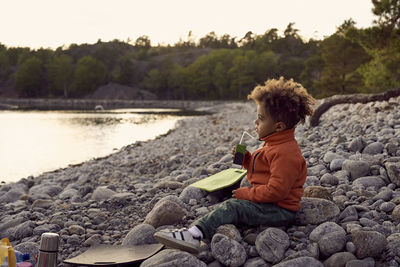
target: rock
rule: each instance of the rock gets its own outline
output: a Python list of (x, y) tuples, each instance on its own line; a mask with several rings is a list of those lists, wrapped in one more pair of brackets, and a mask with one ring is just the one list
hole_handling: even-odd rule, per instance
[(380, 255), (386, 247), (387, 241), (384, 235), (378, 232), (374, 231), (365, 231), (362, 230), (352, 233), (353, 238), (353, 242), (356, 247), (356, 254), (357, 258), (362, 259), (368, 257), (376, 257)]
[(78, 190), (71, 188), (69, 189), (67, 189), (61, 192), (58, 196), (59, 199), (63, 199), (63, 200), (72, 198), (73, 197), (77, 195), (78, 194)]
[(101, 244), (101, 235), (99, 234), (94, 234), (94, 235), (90, 237), (84, 242), (84, 246), (90, 247), (92, 246), (96, 246), (100, 244)]
[(400, 162), (386, 162), (385, 165), (389, 179), (392, 183), (396, 184), (396, 186), (400, 187)]
[(22, 239), (26, 237), (30, 237), (33, 233), (33, 229), (34, 229), (36, 225), (35, 222), (29, 220), (15, 227), (15, 231), (14, 236), (15, 239)]
[(280, 264), (273, 265), (273, 267), (306, 267), (304, 266), (311, 267), (324, 267), (324, 265), (319, 261), (312, 257), (306, 256), (302, 257), (290, 260), (279, 263)]
[(341, 251), (345, 246), (346, 242), (345, 233), (339, 231), (335, 231), (335, 232), (328, 233), (321, 238), (318, 242), (318, 247), (319, 245), (320, 252), (323, 257), (329, 257), (334, 254)]
[(24, 254), (29, 254), (30, 256), (28, 262), (32, 263), (33, 267), (36, 263), (36, 256), (39, 252), (39, 247), (37, 243), (28, 241), (29, 242), (24, 242), (16, 245), (14, 246), (14, 250), (16, 250)]
[(329, 173), (327, 173), (323, 175), (320, 180), (321, 185), (326, 186), (334, 186), (338, 185), (339, 181), (339, 179), (335, 176)]
[(159, 200), (158, 201), (155, 205), (156, 206), (160, 204), (162, 202), (167, 200), (170, 201), (174, 202), (180, 206), (181, 208), (186, 209), (185, 204), (180, 198), (174, 195), (169, 195), (164, 197)]
[(35, 200), (31, 206), (32, 210), (34, 208), (42, 208), (47, 209), (51, 207), (54, 203), (54, 201), (45, 199), (38, 199), (36, 200)]
[(68, 232), (69, 230), (70, 235), (76, 234), (79, 235), (83, 235), (85, 233), (85, 229), (81, 226), (77, 225), (72, 225), (68, 227)]
[(366, 143), (362, 137), (358, 137), (354, 139), (349, 143), (348, 148), (350, 151), (357, 152), (361, 152), (364, 148), (366, 145)]
[(392, 218), (396, 223), (400, 223), (400, 205), (398, 205), (393, 209), (392, 214)]
[(125, 237), (122, 242), (122, 245), (127, 246), (131, 246), (148, 244), (152, 244), (157, 243), (153, 236), (156, 231), (154, 227), (152, 225), (148, 224), (140, 224), (136, 226), (125, 236)]
[(321, 186), (309, 186), (305, 188), (304, 192), (303, 197), (315, 198), (319, 198), (328, 200), (332, 201), (333, 200), (332, 195), (329, 191), (329, 190)]
[(91, 198), (94, 200), (98, 201), (102, 201), (110, 199), (110, 198), (117, 193), (110, 189), (104, 186), (99, 186), (101, 187), (97, 187), (94, 191)]
[(361, 185), (365, 188), (371, 187), (375, 189), (377, 191), (381, 188), (386, 185), (384, 180), (381, 178), (377, 176), (368, 176), (364, 177), (360, 177), (353, 181), (353, 185)]
[(234, 241), (240, 242), (242, 239), (241, 235), (239, 231), (235, 225), (231, 224), (225, 224), (227, 225), (222, 225), (217, 228), (216, 233), (222, 234), (226, 236), (231, 239), (236, 240)]
[(339, 216), (340, 210), (336, 204), (331, 201), (326, 200), (317, 198), (309, 198), (303, 197), (301, 201), (301, 206), (300, 210), (296, 213), (296, 223), (302, 225), (313, 224), (317, 224), (328, 221), (334, 220)]
[(240, 266), (245, 263), (247, 257), (246, 252), (243, 246), (238, 242), (232, 239), (231, 239), (224, 235), (216, 233), (213, 237), (211, 241), (211, 249), (213, 257), (224, 265), (233, 267)]
[(356, 260), (357, 259), (352, 253), (346, 252), (338, 252), (340, 253), (336, 253), (331, 256), (326, 260), (323, 262), (324, 267), (343, 267), (347, 266), (346, 263), (352, 260)]
[(342, 235), (344, 236), (346, 233), (342, 227), (337, 224), (333, 222), (326, 222), (317, 226), (310, 234), (309, 238), (311, 241), (318, 242), (326, 235), (330, 233), (338, 232)]
[(190, 186), (186, 186), (188, 187), (184, 188), (179, 197), (183, 202), (187, 204), (191, 199), (195, 199), (198, 201), (199, 201), (203, 198), (205, 194), (204, 191), (198, 188)]
[(247, 260), (243, 266), (244, 267), (269, 267), (271, 266), (260, 257), (254, 257), (256, 258), (252, 258), (248, 260)]
[(172, 225), (180, 222), (185, 214), (185, 210), (175, 202), (170, 201), (166, 200), (157, 205), (152, 209), (150, 213), (148, 213), (145, 219), (144, 223), (152, 225), (156, 228), (163, 225)]
[(10, 190), (9, 191), (2, 195), (0, 195), (0, 203), (11, 203), (17, 201), (24, 193), (23, 191), (17, 188), (14, 188)]
[(345, 160), (344, 158), (340, 158), (336, 159), (333, 159), (330, 163), (329, 167), (331, 171), (337, 171), (342, 169), (343, 164)]
[(400, 257), (400, 233), (394, 233), (387, 237), (387, 241), (388, 243), (386, 249), (390, 252), (395, 256)]
[(35, 195), (39, 196), (44, 195), (48, 195), (51, 197), (53, 197), (59, 194), (63, 189), (63, 188), (57, 185), (53, 184), (39, 184), (41, 185), (36, 185), (30, 188), (28, 192), (31, 195)]
[(290, 243), (289, 241), (289, 237), (287, 233), (277, 228), (270, 227), (265, 230), (258, 235), (255, 243), (257, 251), (262, 258), (266, 261), (270, 263), (276, 263), (280, 262), (283, 258), (285, 253), (288, 248)]
[(196, 257), (189, 253), (177, 250), (170, 249), (166, 249), (161, 251), (153, 256), (147, 259), (140, 264), (140, 267), (146, 267), (163, 266), (167, 267), (180, 266), (203, 267), (207, 267), (207, 264), (197, 259)]
[(374, 142), (368, 145), (364, 148), (362, 153), (373, 155), (382, 153), (384, 148), (384, 145), (382, 143), (378, 142)]
[(365, 176), (369, 173), (370, 169), (370, 165), (368, 162), (364, 161), (348, 160), (346, 160), (343, 162), (342, 169), (348, 171), (350, 174), (351, 179), (354, 180), (360, 177)]
[(358, 219), (359, 218), (357, 210), (354, 206), (348, 206), (342, 211), (339, 217), (339, 219), (341, 222), (345, 222), (354, 221)]
[(347, 262), (346, 267), (375, 267), (375, 260), (373, 258), (369, 257), (362, 260), (357, 260), (357, 259)]

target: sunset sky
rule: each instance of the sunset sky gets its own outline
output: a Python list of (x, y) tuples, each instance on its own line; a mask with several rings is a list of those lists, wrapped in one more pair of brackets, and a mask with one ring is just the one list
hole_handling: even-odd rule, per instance
[(307, 40), (311, 38), (320, 39), (335, 32), (337, 27), (350, 17), (354, 20), (358, 28), (370, 27), (376, 17), (371, 13), (372, 5), (371, 0), (248, 0), (244, 1), (232, 0), (204, 0), (200, 1), (184, 0), (80, 0), (61, 1), (57, 0), (1, 0), (0, 29), (0, 43), (9, 47), (25, 46), (36, 49), (41, 47), (54, 49), (63, 45), (67, 46), (71, 44), (94, 43), (99, 39), (103, 41), (110, 41), (114, 39), (125, 41), (129, 38), (133, 43), (139, 36), (148, 35), (153, 45), (162, 44), (174, 44), (181, 38), (185, 41), (190, 30), (197, 39), (214, 30), (218, 36), (227, 34), (241, 38), (249, 31), (258, 34), (262, 34), (268, 29), (277, 28), (281, 33), (291, 21), (295, 23), (294, 28), (299, 29), (299, 34)]

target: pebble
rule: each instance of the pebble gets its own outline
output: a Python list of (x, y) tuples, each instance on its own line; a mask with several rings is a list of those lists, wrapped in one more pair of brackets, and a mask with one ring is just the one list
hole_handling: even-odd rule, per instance
[[(55, 232), (61, 236), (59, 262), (80, 254), (90, 246), (102, 244), (119, 245), (151, 244), (156, 242), (152, 234), (160, 228), (172, 228), (187, 227), (203, 214), (213, 209), (230, 196), (221, 192), (209, 193), (188, 185), (194, 182), (231, 166), (230, 150), (238, 142), (243, 131), (254, 133), (253, 119), (256, 110), (253, 102), (221, 103), (208, 108), (213, 114), (182, 119), (172, 131), (168, 134), (149, 141), (131, 144), (108, 156), (33, 177), (24, 178), (15, 183), (0, 186), (0, 215), (0, 236), (9, 237), (15, 248), (24, 253), (37, 254), (40, 242), (40, 235), (45, 231)], [(321, 118), (319, 126), (311, 128), (306, 125), (299, 125), (296, 130), (296, 136), (307, 162), (308, 174), (305, 186), (306, 195), (301, 199), (302, 207), (296, 216), (296, 222), (288, 227), (242, 227), (230, 225), (221, 226), (209, 244), (203, 244), (204, 251), (196, 256), (185, 252), (166, 248), (143, 262), (141, 266), (318, 266), (400, 266), (400, 128), (400, 97), (384, 102), (373, 102), (365, 104), (342, 104), (331, 107)], [(262, 144), (255, 139), (246, 141), (248, 148), (254, 150)], [(248, 186), (246, 178), (240, 185)]]

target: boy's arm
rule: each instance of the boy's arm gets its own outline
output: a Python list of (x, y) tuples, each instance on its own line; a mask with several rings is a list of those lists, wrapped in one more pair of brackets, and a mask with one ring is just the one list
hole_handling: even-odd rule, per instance
[(260, 203), (273, 202), (277, 202), (282, 200), (286, 198), (291, 190), (295, 182), (301, 174), (300, 168), (301, 164), (298, 158), (294, 157), (289, 157), (283, 153), (275, 154), (271, 161), (270, 165), (270, 169), (271, 175), (269, 180), (267, 184), (255, 185), (253, 188), (247, 187), (238, 188), (235, 193), (235, 197), (238, 199), (244, 199)]

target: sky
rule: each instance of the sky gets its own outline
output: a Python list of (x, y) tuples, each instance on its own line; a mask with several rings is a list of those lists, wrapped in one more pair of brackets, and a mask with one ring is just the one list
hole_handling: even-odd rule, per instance
[(9, 47), (49, 48), (54, 49), (61, 46), (67, 47), (71, 44), (95, 43), (100, 39), (104, 42), (116, 39), (126, 42), (130, 40), (133, 44), (138, 37), (145, 35), (149, 37), (153, 46), (177, 43), (181, 39), (186, 41), (190, 30), (197, 41), (213, 30), (219, 37), (226, 33), (240, 40), (249, 31), (258, 34), (262, 34), (268, 29), (277, 28), (281, 35), (289, 23), (294, 22), (294, 27), (306, 41), (310, 38), (321, 39), (334, 33), (338, 27), (346, 20), (351, 18), (355, 21), (358, 28), (366, 28), (372, 26), (375, 17), (371, 10), (373, 6), (371, 0), (212, 0), (66, 0), (0, 0), (0, 43)]

